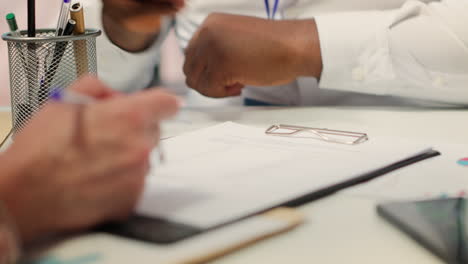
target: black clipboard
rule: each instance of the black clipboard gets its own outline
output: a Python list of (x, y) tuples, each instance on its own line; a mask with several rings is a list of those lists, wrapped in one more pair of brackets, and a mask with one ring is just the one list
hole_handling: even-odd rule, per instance
[(296, 197), (296, 198), (273, 207), (267, 208), (254, 214), (244, 216), (211, 228), (203, 229), (180, 223), (172, 222), (167, 220), (136, 215), (124, 222), (107, 223), (96, 228), (96, 231), (105, 232), (122, 237), (160, 244), (169, 244), (198, 235), (202, 233), (209, 232), (233, 223), (270, 210), (277, 207), (296, 207), (331, 195), (345, 189), (367, 182), (385, 175), (396, 170), (427, 159), (441, 155), (438, 151), (431, 149), (378, 169), (369, 172), (334, 185), (314, 191), (306, 195)]

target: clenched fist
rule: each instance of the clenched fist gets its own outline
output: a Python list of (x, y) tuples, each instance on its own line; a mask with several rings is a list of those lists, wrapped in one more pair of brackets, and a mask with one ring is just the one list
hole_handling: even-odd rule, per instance
[(286, 84), (301, 76), (310, 76), (319, 77), (322, 66), (317, 30), (314, 20), (304, 20), (276, 21), (244, 16), (224, 14), (213, 14), (208, 17), (195, 34), (186, 50), (186, 61), (184, 67), (184, 71), (187, 77), (187, 85), (204, 95), (211, 97), (225, 97), (239, 95), (244, 85), (261, 86), (272, 86)]

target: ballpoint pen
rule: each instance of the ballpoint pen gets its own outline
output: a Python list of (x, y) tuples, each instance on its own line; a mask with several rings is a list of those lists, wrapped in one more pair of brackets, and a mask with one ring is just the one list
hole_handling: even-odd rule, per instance
[[(13, 13), (9, 13), (8, 15), (7, 13), (6, 19), (10, 29), (10, 34), (14, 37), (18, 37), (16, 38), (22, 37), (22, 36), (18, 28), (18, 27), (15, 15)], [(21, 44), (17, 43), (16, 46), (20, 54), (20, 59), (23, 67), (26, 69), (26, 65), (27, 65), (25, 57), (21, 47)]]
[[(23, 46), (19, 43), (15, 43), (15, 47), (18, 52), (21, 65), (17, 70), (22, 69), (23, 72), (19, 73), (22, 77), (22, 78), (26, 78), (26, 82), (30, 88), (33, 84), (33, 80), (29, 77), (35, 76), (28, 72), (27, 67), (28, 69), (28, 62), (22, 48)], [(21, 33), (19, 32), (17, 23), (15, 15), (12, 12), (5, 17), (9, 26), (11, 36), (18, 38), (22, 37)], [(32, 112), (29, 102), (24, 103), (18, 104), (17, 110), (20, 117), (15, 117), (16, 120), (13, 122), (15, 123), (23, 117), (29, 118)], [(31, 92), (27, 94), (29, 101), (30, 101), (33, 96)], [(34, 45), (28, 44), (28, 48), (35, 50)], [(9, 133), (7, 139), (14, 131), (14, 129), (12, 128)], [(5, 143), (6, 139), (0, 144), (0, 147)], [(36, 60), (31, 60), (32, 63)]]
[(64, 90), (56, 88), (51, 91), (49, 98), (54, 101), (67, 103), (76, 104), (81, 104), (83, 105), (92, 103), (97, 101), (93, 98), (83, 94), (77, 93), (73, 91), (69, 90)]
[[(13, 13), (9, 13), (8, 15), (7, 13), (6, 19), (10, 29), (10, 34), (15, 37), (19, 38), (22, 37), (22, 36), (18, 28), (18, 27), (15, 15)], [(21, 44), (17, 43), (16, 42), (16, 47), (19, 53), (20, 58), (23, 70), (25, 71), (25, 76), (27, 76), (27, 62), (25, 56), (21, 47)]]
[(58, 22), (57, 23), (56, 36), (62, 36), (63, 34), (64, 29), (65, 29), (68, 18), (69, 11), (69, 7), (71, 2), (71, 0), (63, 0), (60, 13), (59, 16)]
[[(49, 89), (48, 85), (50, 85), (53, 81), (68, 45), (68, 42), (58, 42), (55, 47), (53, 56), (52, 61), (46, 72), (45, 77), (41, 79), (39, 94), (40, 101), (40, 105), (44, 104), (48, 97), (49, 93)], [(75, 20), (69, 19), (67, 24), (63, 32), (63, 36), (68, 36), (72, 34), (76, 24)]]

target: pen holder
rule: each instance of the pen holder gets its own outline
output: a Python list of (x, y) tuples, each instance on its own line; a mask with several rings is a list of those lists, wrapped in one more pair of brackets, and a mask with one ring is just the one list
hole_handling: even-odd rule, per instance
[(27, 38), (27, 31), (20, 31), (21, 37), (14, 36), (10, 33), (4, 34), (1, 38), (8, 43), (10, 81), (13, 133), (15, 134), (21, 130), (32, 116), (45, 105), (48, 100), (51, 91), (63, 89), (67, 87), (83, 75), (88, 74), (92, 74), (97, 75), (96, 38), (101, 35), (101, 30), (90, 29), (86, 30), (85, 34), (77, 35), (55, 37), (55, 29), (43, 29), (37, 31), (36, 38)]

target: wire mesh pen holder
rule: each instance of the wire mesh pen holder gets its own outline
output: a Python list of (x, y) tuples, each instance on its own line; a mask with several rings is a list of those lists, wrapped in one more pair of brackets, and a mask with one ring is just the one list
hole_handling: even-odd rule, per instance
[(55, 37), (55, 29), (39, 29), (35, 38), (27, 38), (27, 31), (21, 31), (21, 37), (16, 37), (9, 33), (3, 35), (2, 39), (8, 43), (11, 100), (13, 131), (15, 134), (21, 130), (35, 113), (42, 108), (47, 101), (52, 90), (63, 89), (67, 87), (84, 74), (97, 74), (96, 42), (96, 38), (101, 35), (101, 30), (90, 29), (86, 30), (85, 34), (67, 36)]

